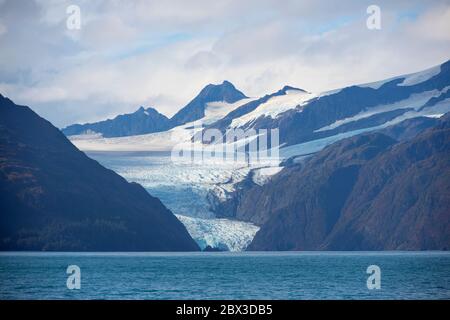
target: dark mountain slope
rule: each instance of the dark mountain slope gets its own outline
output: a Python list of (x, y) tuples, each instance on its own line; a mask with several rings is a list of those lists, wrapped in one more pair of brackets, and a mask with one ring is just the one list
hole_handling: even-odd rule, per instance
[(361, 171), (354, 190), (348, 199), (341, 219), (323, 245), (325, 249), (339, 250), (382, 249), (418, 250), (431, 249), (450, 249), (450, 116), (447, 121), (442, 122), (434, 128), (421, 134), (412, 141), (396, 145), (391, 149), (365, 165)]
[(283, 170), (264, 186), (254, 186), (242, 196), (235, 217), (260, 224), (261, 228), (247, 250), (397, 250), (448, 249), (450, 245), (450, 116), (445, 116), (437, 125), (402, 143), (397, 143), (381, 133), (364, 134), (335, 143), (302, 163)]
[(417, 136), (421, 132), (438, 124), (440, 120), (436, 118), (422, 117), (418, 117), (405, 120), (395, 125), (389, 126), (385, 128), (378, 131), (399, 141), (408, 140)]
[(184, 227), (176, 218), (158, 199), (151, 196), (138, 184), (130, 183), (112, 171), (105, 168), (74, 147), (61, 132), (47, 121), (41, 118), (27, 107), (15, 105), (12, 101), (0, 95), (0, 250), (47, 250), (70, 251), (191, 251), (199, 249)]
[[(327, 148), (315, 156), (307, 160), (304, 165), (298, 165), (286, 168), (264, 186), (253, 188), (243, 197), (237, 211), (237, 217), (242, 219), (251, 221), (261, 225), (261, 229), (257, 234), (249, 249), (256, 250), (302, 250), (315, 249), (323, 242), (339, 218), (339, 213), (351, 191), (357, 179), (360, 168), (367, 160), (372, 158), (394, 143), (395, 141), (381, 134), (359, 136), (353, 139), (345, 140), (331, 148)], [(252, 202), (254, 210), (250, 209)]]

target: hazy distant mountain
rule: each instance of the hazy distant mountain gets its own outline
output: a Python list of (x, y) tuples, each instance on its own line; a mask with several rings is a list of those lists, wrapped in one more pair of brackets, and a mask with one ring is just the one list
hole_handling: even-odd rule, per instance
[[(254, 185), (240, 195), (235, 218), (256, 223), (262, 226), (247, 250), (435, 250), (450, 249), (450, 113), (434, 126), (401, 143), (381, 133), (362, 134), (335, 143), (301, 163), (285, 168), (263, 186)], [(417, 125), (409, 121), (398, 125), (404, 128)]]
[(197, 96), (171, 118), (171, 122), (172, 126), (176, 126), (200, 119), (204, 117), (207, 103), (221, 101), (229, 103), (233, 103), (246, 97), (243, 93), (236, 89), (233, 84), (225, 80), (223, 83), (218, 85), (210, 84), (203, 88)]
[(100, 133), (104, 137), (120, 137), (146, 134), (168, 130), (172, 128), (204, 117), (207, 104), (213, 102), (220, 102), (233, 103), (247, 97), (244, 94), (235, 88), (233, 84), (225, 80), (223, 83), (218, 85), (210, 84), (203, 88), (197, 96), (184, 107), (177, 112), (171, 119), (169, 119), (152, 108), (145, 109), (141, 106), (135, 113), (120, 115), (112, 119), (93, 123), (69, 125), (61, 131), (67, 136), (78, 135), (86, 133)]
[(103, 137), (116, 137), (136, 135), (144, 134), (163, 131), (170, 129), (170, 122), (168, 118), (152, 108), (146, 108), (141, 107), (133, 113), (121, 115), (118, 116), (113, 119), (92, 123), (71, 125), (61, 130), (66, 136), (77, 135), (93, 132), (102, 134)]
[(160, 201), (148, 194), (144, 188), (135, 183), (129, 183), (123, 178), (110, 170), (106, 169), (73, 146), (59, 130), (24, 106), (18, 106), (8, 99), (0, 96), (0, 250), (47, 250), (70, 251), (195, 251), (199, 249), (182, 224)]

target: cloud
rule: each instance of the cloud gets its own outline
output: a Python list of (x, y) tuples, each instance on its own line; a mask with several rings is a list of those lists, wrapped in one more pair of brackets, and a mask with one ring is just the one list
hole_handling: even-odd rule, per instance
[(450, 41), (450, 5), (445, 6), (439, 6), (430, 10), (420, 17), (417, 22), (409, 28), (409, 32), (414, 36), (417, 36), (429, 40), (434, 40), (447, 42)]
[(7, 29), (5, 25), (0, 21), (0, 36), (1, 36), (7, 32)]
[(329, 2), (321, 1), (279, 1), (262, 0), (186, 1), (182, 0), (162, 1), (137, 0), (133, 1), (76, 1), (81, 8), (82, 26), (81, 30), (67, 30), (66, 25), (66, 8), (74, 1), (22, 1), (0, 0), (0, 91), (20, 103), (28, 105), (60, 127), (75, 122), (95, 121), (121, 113), (133, 111), (140, 105), (153, 106), (163, 113), (170, 116), (189, 101), (208, 83), (220, 83), (226, 78), (250, 96), (260, 96), (277, 90), (286, 83), (312, 91), (323, 91), (357, 83), (368, 82), (418, 70), (446, 61), (450, 51), (449, 24), (450, 6), (448, 1), (379, 1), (382, 15), (382, 29), (375, 31), (366, 29), (366, 8), (372, 2), (360, 1)]

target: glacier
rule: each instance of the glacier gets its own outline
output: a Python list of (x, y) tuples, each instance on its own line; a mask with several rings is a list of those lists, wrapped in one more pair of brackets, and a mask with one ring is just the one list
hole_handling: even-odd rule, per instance
[[(199, 120), (175, 127), (167, 131), (119, 138), (105, 138), (94, 134), (69, 137), (73, 144), (107, 167), (117, 172), (128, 180), (140, 183), (153, 195), (159, 198), (179, 219), (202, 248), (208, 246), (234, 251), (244, 250), (259, 228), (251, 223), (216, 218), (214, 213), (215, 201), (225, 201), (233, 192), (236, 184), (250, 176), (254, 184), (263, 185), (282, 169), (281, 164), (286, 158), (296, 162), (339, 140), (366, 132), (385, 128), (407, 119), (421, 116), (438, 117), (450, 111), (449, 85), (443, 74), (433, 86), (426, 86), (420, 91), (411, 91), (410, 95), (401, 94), (398, 99), (382, 99), (368, 102), (365, 108), (363, 99), (353, 112), (340, 113), (337, 108), (335, 117), (325, 121), (317, 121), (318, 125), (314, 125), (315, 118), (308, 116), (321, 98), (337, 95), (336, 100), (346, 95), (360, 92), (357, 87), (369, 87), (376, 90), (386, 84), (389, 90), (398, 90), (409, 92), (405, 87), (416, 85), (434, 78), (449, 68), (448, 61), (444, 67), (438, 66), (423, 71), (370, 83), (318, 93), (313, 93), (287, 86), (275, 94), (266, 95), (267, 99), (245, 98), (232, 103), (218, 101), (206, 103), (204, 117)], [(181, 146), (181, 150), (201, 150), (210, 153), (228, 149), (223, 146), (234, 146), (241, 151), (250, 140), (240, 139), (231, 143), (213, 143), (208, 145), (192, 141), (192, 137), (204, 129), (199, 124), (222, 130), (238, 128), (272, 128), (277, 125), (293, 135), (303, 133), (295, 126), (298, 115), (305, 115), (305, 130), (311, 130), (311, 136), (300, 139), (284, 139), (276, 162), (268, 164), (252, 164), (243, 162), (203, 161), (199, 163), (175, 161), (171, 151)], [(322, 114), (311, 114), (322, 120)], [(371, 117), (384, 120), (368, 121)], [(214, 125), (222, 119), (226, 120), (222, 124)], [(388, 84), (395, 78), (398, 82)], [(384, 116), (391, 111), (390, 117)], [(259, 104), (251, 104), (256, 100)], [(230, 112), (232, 116), (226, 119)]]
[(227, 219), (220, 219), (216, 218), (212, 219), (203, 219), (180, 215), (176, 215), (180, 221), (184, 224), (190, 234), (197, 242), (202, 249), (208, 246), (219, 249), (223, 251), (243, 251), (250, 243), (259, 229), (259, 227), (250, 223)]
[(98, 161), (106, 167), (115, 171), (129, 181), (139, 183), (151, 194), (159, 198), (178, 218), (185, 226), (190, 234), (203, 250), (207, 246), (232, 251), (243, 251), (259, 229), (255, 224), (227, 219), (217, 219), (211, 210), (207, 197), (208, 192), (213, 191), (224, 195), (232, 191), (234, 183), (243, 180), (251, 168), (238, 166), (234, 164), (215, 166), (191, 163), (189, 164), (172, 162), (168, 152), (86, 152), (90, 157)]
[(280, 114), (288, 110), (305, 105), (310, 100), (318, 96), (315, 94), (298, 89), (291, 89), (287, 90), (285, 94), (272, 97), (266, 102), (261, 104), (254, 110), (239, 117), (233, 119), (230, 127), (235, 128), (242, 127), (261, 117), (267, 117), (276, 118)]

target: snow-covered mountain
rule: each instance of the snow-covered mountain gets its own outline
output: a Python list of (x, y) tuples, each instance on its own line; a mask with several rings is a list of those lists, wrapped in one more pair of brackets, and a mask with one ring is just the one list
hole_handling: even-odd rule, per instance
[[(365, 132), (379, 130), (401, 122), (406, 119), (415, 119), (420, 117), (437, 118), (450, 111), (450, 60), (443, 64), (424, 71), (367, 84), (357, 85), (321, 93), (311, 93), (302, 89), (286, 86), (274, 93), (258, 98), (247, 98), (242, 94), (226, 100), (223, 95), (212, 94), (207, 100), (202, 93), (180, 112), (179, 120), (182, 124), (161, 132), (133, 136), (110, 138), (94, 136), (75, 136), (69, 137), (77, 147), (86, 151), (171, 151), (173, 147), (182, 144), (191, 145), (193, 136), (208, 128), (218, 129), (222, 134), (231, 129), (279, 129), (281, 147), (279, 167), (250, 166), (220, 167), (214, 163), (199, 165), (170, 164), (158, 169), (165, 177), (157, 188), (153, 188), (155, 174), (149, 175), (147, 169), (134, 171), (132, 175), (120, 172), (129, 180), (141, 182), (151, 193), (162, 187), (170, 191), (172, 196), (162, 200), (180, 219), (200, 245), (227, 247), (231, 250), (242, 250), (257, 230), (257, 226), (232, 220), (224, 221), (223, 217), (229, 217), (225, 211), (231, 209), (221, 204), (227, 203), (238, 184), (249, 178), (259, 185), (263, 185), (286, 164), (299, 161), (304, 157), (317, 152), (336, 141)], [(168, 204), (178, 197), (200, 206), (199, 210), (187, 210), (180, 202)], [(174, 194), (185, 181), (187, 193)], [(223, 85), (208, 87), (215, 91), (219, 86), (232, 87), (225, 81)], [(222, 219), (213, 216), (218, 209)], [(198, 194), (199, 198), (191, 197), (191, 191)], [(204, 127), (195, 127), (200, 121)], [(192, 116), (185, 110), (192, 110)], [(168, 156), (165, 161), (171, 163)], [(178, 178), (174, 180), (174, 171)]]
[(217, 128), (224, 131), (228, 128), (239, 128), (237, 127), (248, 128), (253, 127), (253, 124), (256, 120), (268, 117), (274, 118), (279, 114), (283, 112), (296, 107), (302, 105), (307, 101), (315, 96), (315, 95), (305, 91), (305, 90), (288, 86), (284, 86), (283, 88), (276, 92), (248, 102), (244, 101), (241, 105), (228, 113), (223, 118), (208, 126), (210, 128)]
[[(441, 65), (419, 72), (372, 83), (352, 86), (327, 92), (314, 93), (288, 86), (274, 93), (258, 98), (247, 98), (230, 83), (226, 81), (220, 85), (209, 85), (203, 89), (201, 93), (176, 115), (170, 120), (183, 119), (184, 123), (165, 132), (111, 139), (97, 137), (85, 139), (78, 137), (71, 137), (72, 141), (83, 150), (111, 150), (132, 151), (171, 150), (174, 144), (183, 141), (189, 141), (195, 132), (191, 129), (194, 120), (200, 121), (207, 128), (219, 129), (223, 133), (230, 129), (241, 128), (245, 130), (252, 129), (278, 128), (282, 147), (281, 153), (286, 157), (307, 154), (318, 151), (328, 144), (346, 137), (398, 123), (403, 120), (420, 116), (437, 117), (450, 110), (450, 60)], [(229, 92), (234, 92), (230, 97), (224, 94), (218, 96), (217, 92)], [(188, 116), (190, 110), (194, 113)]]
[(210, 84), (203, 88), (197, 96), (171, 118), (171, 122), (173, 126), (181, 125), (190, 122), (201, 119), (205, 116), (205, 111), (208, 103), (217, 102), (234, 103), (242, 99), (247, 98), (241, 91), (237, 90), (233, 84), (228, 81), (224, 81), (223, 83), (218, 85)]
[(120, 115), (115, 118), (93, 123), (79, 124), (71, 125), (61, 130), (67, 136), (72, 136), (85, 135), (85, 137), (100, 136), (106, 138), (132, 136), (165, 131), (170, 129), (199, 119), (213, 121), (217, 121), (238, 106), (238, 101), (247, 101), (245, 95), (240, 91), (235, 88), (233, 84), (228, 81), (224, 81), (219, 85), (211, 84), (205, 86), (195, 98), (182, 108), (170, 119), (153, 108), (145, 108), (141, 106), (138, 110), (133, 113)]
[[(222, 119), (208, 126), (208, 128), (215, 128), (224, 132), (231, 128), (255, 129), (268, 128), (279, 128), (281, 142), (285, 147), (314, 142), (319, 142), (336, 141), (331, 137), (341, 138), (357, 133), (361, 130), (370, 130), (396, 123), (406, 119), (421, 116), (439, 116), (450, 110), (450, 60), (443, 64), (424, 71), (387, 80), (368, 84), (351, 86), (330, 92), (315, 94), (283, 89), (276, 93), (244, 105), (232, 112)], [(307, 148), (305, 154), (311, 150)]]

